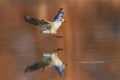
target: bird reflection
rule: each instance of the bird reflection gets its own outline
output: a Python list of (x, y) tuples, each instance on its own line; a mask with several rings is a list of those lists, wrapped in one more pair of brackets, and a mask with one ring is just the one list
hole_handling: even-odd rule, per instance
[(27, 73), (31, 72), (35, 70), (42, 69), (47, 69), (49, 67), (55, 67), (55, 68), (58, 72), (60, 75), (64, 75), (65, 64), (63, 64), (63, 63), (60, 59), (57, 54), (58, 51), (62, 51), (64, 49), (59, 48), (55, 50), (51, 53), (45, 53), (41, 54), (43, 55), (43, 58), (41, 60), (30, 66), (29, 66), (25, 69), (25, 73)]

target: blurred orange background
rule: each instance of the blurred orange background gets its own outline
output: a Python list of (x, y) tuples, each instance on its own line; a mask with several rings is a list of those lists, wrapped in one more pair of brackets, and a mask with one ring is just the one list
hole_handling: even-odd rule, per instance
[[(120, 55), (119, 53), (120, 43), (120, 1), (118, 0), (0, 0), (0, 56), (0, 80), (120, 80)], [(27, 66), (32, 64), (40, 59), (43, 52), (50, 52), (58, 48), (63, 48), (64, 50), (59, 53), (59, 57), (68, 65), (65, 71), (65, 75), (61, 77), (54, 68), (50, 68), (44, 71), (35, 71), (29, 74), (25, 74), (24, 71)], [(61, 39), (57, 39), (49, 35), (40, 34), (41, 29), (24, 21), (23, 16), (26, 15), (37, 18), (42, 19), (46, 19), (52, 21), (57, 12), (60, 8), (64, 8), (65, 12), (63, 17), (68, 23), (63, 23), (59, 30), (58, 29), (58, 34), (65, 36)]]

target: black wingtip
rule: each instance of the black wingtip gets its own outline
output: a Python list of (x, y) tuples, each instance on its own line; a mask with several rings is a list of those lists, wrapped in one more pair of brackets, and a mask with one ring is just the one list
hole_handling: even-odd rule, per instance
[(26, 68), (24, 72), (25, 73), (30, 73), (32, 71), (30, 69)]
[(24, 15), (23, 18), (26, 18), (26, 15)]
[(31, 17), (28, 16), (23, 16), (24, 19), (27, 20)]
[(24, 73), (29, 73), (33, 71), (34, 70), (34, 66), (29, 66), (25, 69)]

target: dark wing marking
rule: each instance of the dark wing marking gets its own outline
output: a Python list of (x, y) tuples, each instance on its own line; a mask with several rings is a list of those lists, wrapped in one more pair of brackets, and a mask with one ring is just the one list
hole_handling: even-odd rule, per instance
[(24, 72), (26, 73), (31, 72), (35, 70), (41, 69), (45, 69), (48, 65), (49, 67), (49, 65), (52, 61), (50, 57), (48, 58), (46, 58), (40, 61), (35, 63), (35, 64), (32, 65), (27, 67)]
[(37, 26), (39, 26), (43, 28), (50, 29), (51, 27), (51, 23), (50, 25), (51, 22), (46, 20), (33, 18), (28, 16), (24, 16), (24, 20), (27, 22)]
[(62, 8), (61, 7), (54, 19), (54, 22), (56, 22), (60, 20), (61, 19), (64, 12), (64, 9)]

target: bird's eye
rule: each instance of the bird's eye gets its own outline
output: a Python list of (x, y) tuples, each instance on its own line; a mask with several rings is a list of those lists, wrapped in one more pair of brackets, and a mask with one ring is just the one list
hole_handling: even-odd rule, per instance
[(63, 22), (65, 20), (62, 18), (61, 17), (59, 21)]

